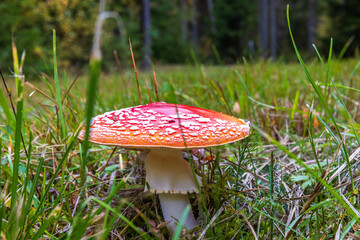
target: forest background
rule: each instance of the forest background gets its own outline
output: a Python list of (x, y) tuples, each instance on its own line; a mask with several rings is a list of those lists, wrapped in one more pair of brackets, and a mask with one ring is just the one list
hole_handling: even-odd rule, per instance
[[(131, 60), (128, 41), (130, 37), (137, 60), (142, 62), (143, 67), (149, 67), (152, 63), (161, 64), (182, 64), (192, 62), (195, 55), (201, 63), (216, 64), (234, 64), (244, 57), (249, 60), (262, 57), (287, 61), (294, 59), (293, 51), (285, 19), (285, 8), (288, 3), (292, 11), (291, 19), (294, 36), (297, 40), (299, 49), (303, 52), (314, 53), (313, 43), (325, 54), (328, 52), (330, 39), (334, 39), (333, 50), (340, 58), (357, 55), (360, 41), (360, 2), (353, 0), (317, 0), (295, 1), (261, 0), (256, 1), (242, 0), (158, 0), (154, 1), (146, 0), (139, 1), (129, 0), (107, 0), (105, 11), (111, 11), (116, 18), (105, 20), (102, 43), (104, 56), (105, 69), (109, 70), (116, 66), (114, 52), (116, 52), (122, 66), (127, 67), (131, 66)], [(76, 71), (86, 65), (89, 59), (95, 23), (99, 9), (99, 1), (65, 0), (50, 1), (34, 0), (1, 0), (0, 5), (1, 18), (0, 25), (0, 66), (7, 66), (12, 62), (11, 43), (13, 37), (16, 41), (17, 47), (27, 51), (27, 65), (26, 74), (51, 71), (52, 67), (47, 60), (51, 58), (52, 29), (56, 29), (59, 52), (58, 60), (61, 67)]]

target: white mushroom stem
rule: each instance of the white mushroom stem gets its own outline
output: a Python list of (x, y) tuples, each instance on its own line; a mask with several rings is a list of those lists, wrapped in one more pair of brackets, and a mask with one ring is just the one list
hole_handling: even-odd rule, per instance
[[(190, 165), (182, 156), (182, 151), (177, 149), (161, 148), (156, 149), (151, 149), (146, 158), (145, 162), (146, 176), (146, 180), (149, 185), (150, 191), (158, 193), (163, 214), (164, 220), (170, 223), (166, 226), (172, 235), (175, 231), (177, 222), (180, 218), (186, 206), (190, 204), (187, 193), (197, 193), (198, 191), (193, 173)], [(190, 211), (185, 222), (185, 227), (189, 230), (193, 228), (197, 225), (192, 211)], [(201, 185), (200, 179), (197, 175), (196, 177), (198, 181)]]
[[(173, 235), (176, 229), (176, 224), (180, 219), (187, 205), (190, 205), (189, 199), (187, 194), (180, 194), (164, 193), (160, 193), (158, 194), (162, 210), (163, 216), (165, 221), (168, 222), (167, 227), (171, 235)], [(192, 211), (189, 211), (187, 218), (184, 225), (189, 230), (193, 228), (197, 225), (195, 218)]]

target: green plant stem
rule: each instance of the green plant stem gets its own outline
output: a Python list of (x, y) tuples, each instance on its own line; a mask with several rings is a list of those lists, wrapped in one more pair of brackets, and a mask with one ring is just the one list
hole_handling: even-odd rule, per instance
[(86, 114), (86, 120), (85, 125), (86, 123), (85, 138), (83, 144), (83, 153), (80, 172), (81, 176), (80, 185), (82, 190), (81, 193), (83, 193), (84, 186), (86, 181), (86, 170), (88, 154), (89, 146), (89, 142), (90, 126), (91, 120), (94, 114), (94, 107), (96, 102), (97, 88), (98, 82), (100, 77), (101, 69), (101, 59), (97, 59), (93, 58), (90, 62), (89, 81), (87, 91)]
[(58, 78), (57, 64), (56, 55), (56, 32), (54, 28), (53, 30), (53, 51), (54, 71), (54, 77), (56, 92), (56, 99), (58, 110), (58, 114), (60, 121), (60, 128), (61, 138), (64, 138), (66, 134), (66, 128), (65, 119), (63, 111), (62, 101), (61, 97), (60, 86)]

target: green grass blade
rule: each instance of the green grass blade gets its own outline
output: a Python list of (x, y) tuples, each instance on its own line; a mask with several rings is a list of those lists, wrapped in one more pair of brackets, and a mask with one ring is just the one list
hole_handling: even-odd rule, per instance
[(13, 49), (14, 67), (15, 79), (17, 88), (16, 109), (16, 117), (15, 140), (14, 156), (13, 165), (12, 182), (11, 205), (10, 212), (14, 211), (17, 204), (16, 202), (17, 198), (18, 182), (18, 177), (20, 157), (21, 147), (21, 135), (23, 116), (23, 110), (24, 104), (23, 97), (24, 77), (19, 75), (19, 67), (18, 60), (17, 51), (14, 41), (13, 43)]
[[(329, 53), (327, 63), (328, 68), (330, 69), (331, 67), (332, 54), (333, 44), (333, 39), (331, 38), (330, 42)], [(329, 83), (329, 79), (328, 74), (325, 79), (325, 87), (324, 91), (326, 99), (328, 99), (329, 95), (328, 85)]]
[(356, 221), (355, 219), (354, 219), (350, 221), (346, 226), (342, 232), (340, 236), (340, 239), (346, 239), (346, 235), (350, 232), (354, 225), (355, 225)]
[(221, 58), (219, 53), (215, 45), (213, 43), (212, 48), (212, 50), (215, 55), (216, 59), (218, 63), (218, 64), (223, 65), (224, 65), (224, 63)]
[(360, 61), (359, 60), (351, 73), (345, 82), (347, 85), (356, 73), (357, 71), (357, 69), (358, 69), (360, 65)]
[[(320, 208), (325, 205), (331, 202), (332, 200), (330, 199), (328, 199), (326, 200), (316, 204), (315, 205), (311, 207), (301, 215), (300, 215), (292, 221), (290, 225), (288, 227), (294, 231), (293, 228), (296, 222), (303, 216), (307, 213)], [(306, 239), (308, 239), (307, 237)]]
[(89, 81), (87, 89), (86, 114), (86, 124), (85, 137), (83, 143), (83, 149), (82, 153), (83, 153), (81, 164), (81, 176), (80, 185), (82, 189), (85, 185), (86, 175), (86, 169), (87, 161), (89, 146), (89, 142), (90, 126), (91, 120), (94, 114), (94, 109), (96, 101), (97, 91), (97, 86), (99, 81), (101, 70), (101, 59), (91, 59), (90, 64)]
[[(2, 191), (0, 191), (0, 232), (2, 232), (2, 225), (3, 221), (2, 220), (4, 215), (5, 209), (5, 196), (3, 196), (3, 192), (4, 188), (3, 184), (0, 183), (0, 188), (1, 186)], [(0, 162), (2, 159), (2, 137), (0, 134)], [(2, 176), (2, 164), (0, 164), (0, 176)]]
[(55, 217), (50, 217), (52, 218), (47, 219), (42, 223), (41, 227), (37, 230), (35, 235), (30, 239), (35, 240), (41, 239), (42, 234), (43, 235), (47, 228), (49, 228), (52, 224), (53, 218)]
[(319, 169), (319, 170), (323, 169), (321, 167), (320, 161), (319, 161), (315, 146), (314, 141), (313, 135), (312, 126), (311, 127), (313, 120), (313, 115), (312, 111), (310, 111), (308, 112), (309, 126), (308, 130), (309, 132), (309, 137), (311, 146), (313, 153), (314, 156)]
[(338, 59), (341, 60), (349, 47), (355, 38), (355, 37), (353, 34), (347, 41), (341, 50), (338, 56)]
[[(352, 88), (354, 87), (349, 87), (344, 85), (338, 84), (328, 84), (329, 87), (333, 87), (340, 88), (353, 91), (359, 93), (360, 93), (360, 89)], [(326, 83), (319, 82), (318, 85), (321, 86), (326, 86)]]
[[(274, 201), (273, 202), (274, 186), (274, 156), (272, 152), (271, 156), (270, 165), (270, 197), (270, 202), (271, 206), (270, 207), (271, 215), (273, 215), (273, 211), (274, 211), (273, 207)], [(274, 222), (271, 218), (270, 220), (270, 239), (273, 239), (274, 233)]]
[(317, 85), (313, 79), (304, 62), (298, 50), (294, 39), (292, 33), (290, 24), (289, 9), (289, 5), (287, 5), (287, 19), (289, 32), (293, 45), (295, 51), (298, 59), (307, 79), (310, 83), (315, 91), (321, 102), (326, 112), (330, 117), (339, 136), (341, 139), (341, 135), (335, 120), (332, 113), (321, 92), (319, 87)]
[(4, 112), (7, 122), (7, 123), (13, 130), (15, 127), (15, 119), (13, 114), (6, 100), (4, 93), (1, 90), (0, 92), (0, 105)]
[(187, 205), (185, 208), (183, 213), (182, 214), (180, 218), (174, 234), (172, 240), (178, 240), (180, 237), (180, 235), (186, 220), (191, 208), (190, 205)]
[(121, 213), (117, 211), (117, 210), (113, 208), (108, 204), (96, 198), (92, 197), (91, 197), (86, 201), (88, 202), (91, 200), (97, 203), (104, 208), (108, 210), (117, 216), (123, 221), (127, 224), (140, 235), (145, 239), (150, 239), (147, 235), (146, 233), (142, 232), (129, 220)]
[(337, 99), (339, 100), (341, 106), (347, 115), (345, 117), (348, 121), (351, 120), (351, 116), (348, 111), (343, 100), (339, 91), (333, 81), (333, 79), (329, 71), (329, 70), (326, 65), (325, 65), (319, 52), (315, 45), (313, 45), (316, 52), (322, 64), (325, 69), (329, 79), (330, 79), (331, 83), (335, 90), (337, 95)]
[(303, 234), (295, 229), (294, 229), (290, 226), (288, 226), (284, 223), (275, 218), (262, 210), (258, 209), (256, 206), (252, 206), (252, 209), (264, 215), (270, 219), (278, 223), (279, 225), (283, 225), (287, 230), (291, 230), (296, 233), (301, 237), (304, 239), (307, 239)]
[[(334, 128), (335, 127), (338, 136), (342, 141), (342, 136), (338, 127), (338, 125), (328, 105), (319, 88), (313, 79), (306, 66), (302, 59), (302, 58), (296, 46), (295, 41), (293, 37), (290, 24), (289, 9), (289, 5), (287, 5), (287, 20), (288, 24), (289, 32), (293, 45), (295, 51), (298, 59), (303, 70), (307, 78), (307, 79), (311, 84), (322, 104), (326, 112), (330, 118), (333, 123)], [(345, 160), (347, 161), (350, 175), (351, 176), (352, 186), (354, 188), (352, 172), (348, 157), (348, 153), (344, 144), (342, 147), (342, 153)], [(328, 68), (324, 68), (326, 69), (329, 75)], [(337, 143), (340, 144), (340, 143), (337, 139)], [(322, 61), (322, 59), (320, 56), (320, 60)], [(320, 118), (316, 115), (318, 119)], [(316, 47), (315, 50), (317, 50)]]
[(30, 168), (31, 164), (31, 160), (32, 146), (33, 135), (31, 131), (29, 133), (28, 149), (28, 153), (25, 174), (26, 174), (24, 182), (23, 196), (24, 194), (24, 197), (27, 191), (27, 186), (28, 182), (31, 178)]
[(5, 199), (3, 195), (4, 194), (0, 192), (0, 221), (1, 219), (0, 224), (0, 232), (3, 232), (3, 223), (2, 219), (4, 219), (5, 209)]
[(54, 69), (54, 77), (56, 92), (56, 100), (58, 107), (58, 114), (60, 121), (60, 128), (61, 138), (64, 138), (66, 134), (66, 126), (65, 119), (63, 111), (62, 102), (62, 98), (60, 90), (60, 86), (58, 76), (57, 66), (56, 53), (56, 32), (54, 28), (53, 31), (53, 49)]
[(200, 80), (203, 80), (204, 78), (204, 74), (202, 70), (198, 60), (196, 56), (196, 54), (194, 50), (195, 49), (191, 49), (190, 54), (191, 52), (191, 57), (196, 68), (199, 74), (200, 78)]
[(291, 112), (291, 114), (290, 119), (293, 120), (296, 112), (297, 106), (298, 108), (298, 103), (300, 92), (301, 91), (297, 91), (295, 97), (293, 105)]
[(31, 204), (33, 201), (34, 195), (37, 188), (37, 185), (44, 161), (44, 158), (42, 157), (40, 157), (39, 162), (37, 166), (36, 172), (34, 178), (33, 178), (29, 194), (27, 203), (26, 204), (24, 210), (26, 215), (28, 214), (30, 210)]
[(357, 215), (344, 201), (341, 197), (334, 189), (334, 188), (325, 181), (311, 168), (300, 159), (293, 153), (291, 152), (284, 146), (279, 142), (273, 138), (268, 134), (264, 132), (256, 126), (252, 124), (252, 127), (260, 133), (270, 142), (275, 145), (281, 150), (287, 154), (291, 158), (295, 160), (297, 164), (304, 168), (307, 172), (325, 187), (331, 194), (342, 206), (349, 214), (352, 218), (356, 219), (358, 223), (360, 223), (360, 219)]
[[(252, 99), (250, 95), (250, 93), (247, 87), (245, 82), (240, 74), (236, 69), (235, 72), (241, 82), (242, 83), (245, 90), (248, 98), (250, 99), (250, 98)], [(250, 106), (251, 104), (251, 108), (253, 112), (253, 117), (256, 125), (258, 125), (259, 124), (257, 118), (255, 108), (251, 100)]]
[[(58, 176), (59, 172), (62, 170), (62, 166), (68, 157), (70, 153), (72, 150), (74, 144), (77, 139), (78, 131), (71, 136), (71, 137), (64, 153), (61, 160), (60, 160), (56, 169), (51, 178), (47, 181), (47, 185), (45, 186), (44, 184), (44, 191), (43, 191), (41, 196), (42, 196), (39, 202), (39, 206), (33, 216), (29, 225), (32, 225), (36, 221), (38, 216), (42, 213), (41, 211), (43, 208), (44, 203), (47, 195), (55, 180)], [(44, 176), (45, 178), (45, 173)]]
[(226, 100), (222, 90), (219, 87), (213, 80), (210, 80), (211, 85), (215, 90), (218, 95), (225, 106), (228, 112), (228, 114), (232, 115), (232, 110), (229, 105), (227, 100)]

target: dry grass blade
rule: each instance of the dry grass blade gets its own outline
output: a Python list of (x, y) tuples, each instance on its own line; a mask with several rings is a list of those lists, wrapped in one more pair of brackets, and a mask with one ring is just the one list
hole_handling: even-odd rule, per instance
[[(51, 101), (57, 106), (58, 106), (58, 103), (48, 95), (44, 92), (29, 82), (25, 82), (26, 85), (31, 88), (35, 91), (39, 93)], [(69, 109), (75, 114), (77, 115), (77, 112), (68, 104), (66, 104)], [(68, 93), (75, 82), (77, 78), (76, 78), (68, 90), (66, 94), (68, 94)], [(65, 96), (62, 101), (63, 102), (64, 102), (66, 95)]]
[(151, 96), (148, 84), (147, 80), (145, 80), (148, 94), (150, 103), (152, 102)]
[[(293, 230), (292, 229), (296, 229), (296, 228), (300, 223), (303, 217), (303, 215), (310, 206), (313, 201), (314, 201), (315, 197), (319, 194), (323, 187), (323, 185), (319, 182), (317, 182), (308, 200), (303, 206), (302, 210), (300, 212), (300, 216), (297, 220), (290, 231), (287, 232), (285, 237), (284, 240), (286, 240), (290, 238), (293, 232)], [(329, 164), (329, 165), (324, 171), (321, 177), (325, 182), (330, 172), (330, 168), (331, 164)], [(340, 143), (342, 144), (339, 144), (338, 148), (332, 160), (333, 163), (341, 151), (340, 150), (343, 144), (343, 142)], [(354, 158), (357, 154), (350, 155)], [(330, 183), (332, 179), (330, 178), (327, 183)], [(340, 174), (341, 171), (337, 171), (336, 174)], [(346, 167), (346, 163), (342, 166)], [(335, 173), (332, 177), (336, 177)]]
[(114, 56), (116, 61), (116, 65), (118, 69), (119, 73), (121, 73), (121, 66), (117, 51), (115, 49), (114, 51)]
[(253, 235), (255, 240), (258, 240), (258, 238), (254, 229), (249, 221), (246, 217), (246, 216), (241, 213), (239, 213), (244, 219), (245, 220)]
[(106, 163), (96, 170), (96, 172), (102, 173), (105, 169), (107, 166), (113, 155), (117, 149), (117, 147), (115, 147), (109, 157)]
[(141, 93), (139, 84), (137, 72), (134, 56), (131, 43), (130, 38), (129, 41), (130, 50), (132, 58), (133, 66), (136, 78), (138, 93), (141, 106), (143, 104), (142, 101)]
[[(347, 182), (337, 185), (339, 186), (334, 187), (334, 189), (338, 189), (346, 186), (352, 184), (352, 181), (347, 181)], [(360, 176), (357, 176), (357, 177), (353, 179), (354, 184), (355, 183), (359, 181), (360, 181)]]
[(159, 103), (158, 91), (156, 78), (156, 74), (154, 70), (153, 69), (153, 73), (154, 85), (155, 91), (157, 100)]
[[(323, 186), (319, 181), (315, 186), (308, 200), (303, 206), (299, 214), (300, 216), (292, 227), (286, 234), (284, 240), (288, 240), (291, 236), (293, 232), (293, 229), (297, 229), (296, 228), (300, 223), (304, 215), (303, 215), (306, 211), (311, 205), (315, 198), (320, 192), (322, 190)], [(321, 177), (325, 181), (329, 173), (327, 168)]]
[(13, 110), (15, 117), (16, 115), (16, 113), (14, 105), (12, 100), (12, 96), (11, 93), (8, 88), (4, 77), (2, 72), (0, 68), (0, 74), (5, 87), (7, 93), (10, 101), (11, 106)]
[(78, 79), (80, 75), (80, 73), (78, 74), (77, 75), (69, 87), (64, 96), (62, 100), (62, 104), (64, 102), (68, 95), (70, 91)]
[(209, 223), (206, 226), (199, 237), (196, 239), (199, 240), (203, 239), (206, 233), (206, 232), (209, 228), (219, 216), (223, 211), (224, 209), (222, 206), (215, 214), (211, 219)]
[(343, 194), (341, 194), (341, 196), (345, 202), (356, 214), (358, 218), (360, 218), (360, 214), (356, 208), (351, 204)]
[[(342, 172), (343, 169), (347, 167), (347, 163), (345, 163), (340, 167), (339, 167), (337, 171), (329, 178), (328, 183), (329, 183)], [(358, 148), (351, 154), (349, 158), (349, 162), (350, 162), (355, 159), (355, 158), (359, 153), (360, 155), (360, 147)]]
[(32, 84), (28, 82), (25, 82), (25, 84), (31, 88), (45, 97), (51, 101), (55, 104), (57, 105), (57, 102), (48, 95), (38, 88), (36, 87)]
[[(10, 103), (15, 117), (16, 119), (16, 112), (13, 102), (11, 93), (8, 88), (4, 77), (2, 72), (0, 68), (0, 74), (6, 90), (7, 94), (9, 98)], [(28, 156), (28, 154), (25, 143), (24, 138), (22, 132), (20, 133), (22, 144), (23, 145), (26, 156)], [(25, 56), (23, 52), (22, 58), (26, 57)], [(22, 72), (20, 72), (21, 77), (22, 76)], [(22, 68), (19, 70), (22, 71)]]

